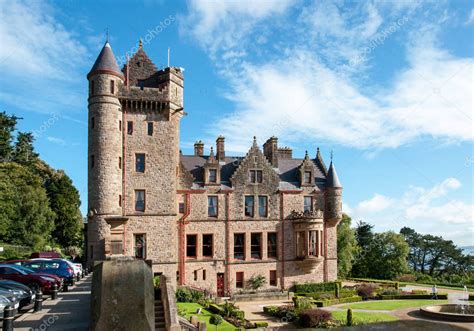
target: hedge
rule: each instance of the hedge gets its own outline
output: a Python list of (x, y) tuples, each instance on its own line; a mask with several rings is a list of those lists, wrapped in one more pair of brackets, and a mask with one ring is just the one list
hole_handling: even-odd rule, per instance
[(210, 304), (208, 310), (211, 311), (211, 312), (216, 314), (223, 315), (224, 313), (224, 312), (223, 308), (216, 304)]
[[(406, 299), (432, 299), (434, 295), (430, 294), (410, 294), (408, 295), (378, 295), (378, 298), (382, 300), (387, 300)], [(443, 293), (438, 293), (437, 296), (438, 299), (447, 299), (447, 294)]]
[(347, 280), (362, 282), (369, 283), (375, 283), (379, 284), (384, 287), (394, 287), (395, 289), (399, 289), (399, 283), (398, 281), (382, 280), (373, 279), (355, 278), (347, 278)]
[(336, 287), (342, 288), (341, 287), (341, 282), (339, 281), (334, 281), (336, 282), (314, 283), (295, 284), (293, 289), (295, 293), (308, 293), (323, 292), (327, 292), (331, 291), (334, 292)]
[(327, 300), (318, 301), (314, 300), (313, 303), (315, 305), (318, 307), (324, 307), (333, 305), (338, 304), (346, 303), (357, 302), (362, 301), (362, 298), (359, 296), (352, 296), (354, 297), (349, 297), (337, 299)]
[(263, 321), (257, 321), (256, 323), (255, 321), (256, 328), (264, 328), (268, 327), (268, 323)]

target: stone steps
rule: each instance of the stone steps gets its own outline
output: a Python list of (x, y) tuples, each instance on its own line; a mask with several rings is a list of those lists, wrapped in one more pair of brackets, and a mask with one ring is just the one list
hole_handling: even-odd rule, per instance
[(154, 308), (155, 314), (155, 330), (164, 331), (166, 330), (165, 320), (164, 313), (164, 309), (163, 304), (161, 300), (155, 300)]

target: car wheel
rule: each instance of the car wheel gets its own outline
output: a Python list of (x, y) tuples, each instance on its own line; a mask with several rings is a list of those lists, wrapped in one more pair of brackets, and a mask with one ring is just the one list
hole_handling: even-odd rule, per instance
[(42, 288), (36, 283), (31, 283), (27, 285), (31, 290), (35, 293)]

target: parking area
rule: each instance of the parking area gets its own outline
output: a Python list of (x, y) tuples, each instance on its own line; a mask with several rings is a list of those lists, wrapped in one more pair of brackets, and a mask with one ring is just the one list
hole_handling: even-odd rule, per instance
[(27, 331), (46, 330), (82, 330), (89, 330), (90, 297), (92, 273), (78, 281), (75, 286), (70, 286), (68, 292), (59, 292), (57, 300), (52, 300), (50, 295), (44, 296), (43, 307), (42, 311), (38, 312), (34, 312), (32, 307), (27, 311), (20, 312), (15, 317), (13, 325), (15, 330)]

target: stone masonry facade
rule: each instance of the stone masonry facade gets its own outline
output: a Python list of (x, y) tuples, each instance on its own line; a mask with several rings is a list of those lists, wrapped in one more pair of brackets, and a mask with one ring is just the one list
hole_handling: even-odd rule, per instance
[(331, 281), (337, 279), (337, 225), (342, 216), (342, 190), (333, 163), (327, 168), (318, 149), (315, 157), (293, 158), (291, 148), (280, 148), (276, 137), (269, 138), (261, 148), (254, 137), (246, 156), (227, 156), (225, 150), (225, 137), (217, 137), (214, 153), (214, 146), (204, 156), (204, 144), (200, 141), (196, 142), (193, 155), (183, 155), (180, 151), (180, 121), (185, 116), (183, 100), (184, 78), (181, 69), (173, 67), (158, 69), (148, 57), (142, 46), (121, 70), (118, 66), (108, 41), (88, 75), (89, 85), (88, 211), (87, 254), (89, 265), (116, 255), (124, 255), (152, 261), (154, 274), (166, 274), (179, 284), (207, 290), (217, 296), (227, 296), (248, 290), (253, 276), (263, 275), (266, 279), (265, 289), (287, 289), (295, 283)]

